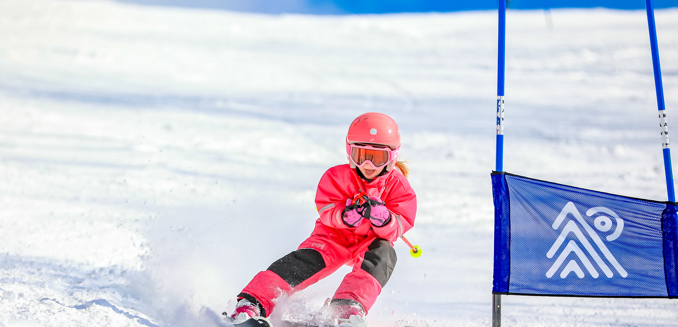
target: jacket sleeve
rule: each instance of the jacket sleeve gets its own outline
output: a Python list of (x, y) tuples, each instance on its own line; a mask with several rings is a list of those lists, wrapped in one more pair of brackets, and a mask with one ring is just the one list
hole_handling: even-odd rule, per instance
[(404, 176), (400, 175), (392, 187), (387, 197), (384, 201), (391, 214), (391, 219), (389, 223), (382, 227), (373, 227), (374, 232), (380, 237), (388, 240), (393, 243), (405, 233), (413, 227), (415, 218), (417, 205), (416, 200), (416, 195)]
[(321, 178), (318, 187), (315, 200), (317, 209), (319, 214), (319, 220), (325, 225), (333, 228), (344, 229), (350, 227), (344, 223), (342, 218), (343, 212), (346, 206), (346, 201), (349, 197), (345, 190), (347, 187), (346, 183), (350, 180), (338, 174), (336, 169), (330, 168)]

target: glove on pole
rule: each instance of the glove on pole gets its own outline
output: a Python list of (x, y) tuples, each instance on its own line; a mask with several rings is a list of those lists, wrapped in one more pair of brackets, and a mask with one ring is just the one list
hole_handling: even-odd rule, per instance
[(359, 203), (358, 199), (354, 204), (351, 199), (347, 199), (346, 206), (343, 213), (342, 217), (343, 221), (347, 226), (352, 227), (356, 227), (362, 224), (364, 218), (362, 214), (363, 209)]
[(362, 213), (364, 217), (370, 220), (373, 226), (378, 227), (382, 227), (389, 223), (391, 215), (389, 210), (386, 207), (384, 203), (379, 198), (375, 197), (368, 197), (364, 196), (365, 201), (362, 205), (363, 209)]

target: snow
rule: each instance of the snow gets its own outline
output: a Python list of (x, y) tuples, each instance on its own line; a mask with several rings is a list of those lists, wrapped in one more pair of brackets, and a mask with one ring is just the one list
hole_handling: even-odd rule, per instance
[[(396, 243), (399, 265), (367, 319), (374, 326), (488, 326), (491, 319), (493, 208), (489, 175), (494, 167), (497, 29), (495, 12), (353, 16), (258, 15), (220, 11), (150, 7), (95, 0), (5, 0), (0, 3), (0, 319), (1, 326), (225, 326), (219, 313), (233, 310), (235, 296), (253, 275), (295, 248), (309, 233), (317, 216), (313, 200), (318, 180), (326, 168), (346, 162), (343, 142), (349, 122), (363, 111), (383, 111), (399, 121), (403, 137), (402, 157), (410, 160), (419, 206), (416, 227), (406, 236), (425, 251), (420, 258), (410, 258), (406, 244)], [(645, 11), (585, 10), (513, 11), (508, 12), (505, 169), (509, 172), (633, 197), (667, 200)], [(604, 299), (503, 296), (504, 326), (671, 326), (678, 320), (678, 303), (663, 299)], [(657, 10), (657, 25), (669, 122), (673, 125), (678, 90), (678, 10)], [(304, 291), (282, 300), (278, 320), (285, 306), (319, 307), (339, 283), (347, 268)]]

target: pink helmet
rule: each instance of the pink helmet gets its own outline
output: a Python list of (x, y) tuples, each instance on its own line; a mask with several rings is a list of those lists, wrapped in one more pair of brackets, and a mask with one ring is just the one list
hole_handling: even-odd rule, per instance
[(355, 143), (383, 145), (387, 146), (392, 150), (393, 154), (392, 160), (388, 165), (386, 169), (390, 171), (392, 167), (396, 162), (401, 144), (400, 141), (400, 134), (398, 126), (392, 118), (385, 114), (374, 112), (359, 115), (351, 124), (348, 131), (346, 139), (346, 152), (352, 167), (355, 166), (350, 160), (351, 150), (350, 145)]

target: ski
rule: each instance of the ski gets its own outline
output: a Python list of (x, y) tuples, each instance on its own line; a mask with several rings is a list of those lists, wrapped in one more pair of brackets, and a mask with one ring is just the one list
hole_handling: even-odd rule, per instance
[(242, 322), (232, 324), (236, 327), (273, 327), (272, 323), (267, 319), (262, 317), (256, 317), (254, 318), (248, 319)]
[(285, 321), (284, 323), (284, 327), (333, 327), (335, 326), (327, 325), (319, 325), (306, 323), (296, 322)]
[[(307, 322), (293, 321), (289, 321), (283, 320), (282, 322), (283, 326), (281, 327), (338, 327), (339, 325), (335, 323), (313, 323)], [(355, 326), (360, 326), (367, 327), (369, 326), (365, 323), (356, 325)], [(355, 325), (349, 324), (345, 324), (341, 326), (353, 326)]]

